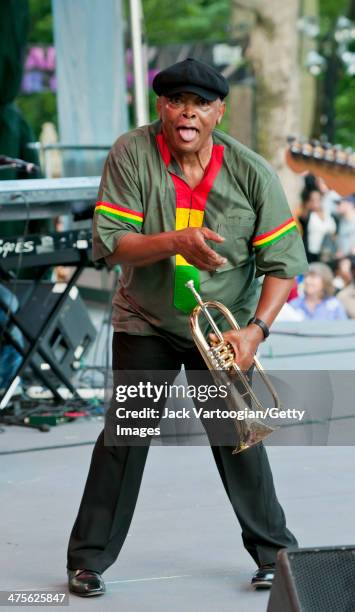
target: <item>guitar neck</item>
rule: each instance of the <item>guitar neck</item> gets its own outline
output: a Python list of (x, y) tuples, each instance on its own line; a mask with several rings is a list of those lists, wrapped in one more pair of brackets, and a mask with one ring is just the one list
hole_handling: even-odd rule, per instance
[(310, 143), (303, 143), (294, 139), (286, 153), (286, 162), (289, 168), (297, 173), (311, 173), (323, 179), (329, 188), (337, 192), (343, 197), (355, 192), (355, 153), (350, 149), (343, 149), (338, 146), (333, 146), (328, 143), (324, 145), (316, 142)]

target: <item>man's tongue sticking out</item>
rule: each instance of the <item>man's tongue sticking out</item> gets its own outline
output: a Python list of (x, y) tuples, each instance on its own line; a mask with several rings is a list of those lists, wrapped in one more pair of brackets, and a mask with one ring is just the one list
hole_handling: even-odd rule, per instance
[(197, 133), (197, 131), (195, 129), (191, 128), (179, 128), (178, 131), (181, 138), (186, 142), (191, 142), (195, 137)]

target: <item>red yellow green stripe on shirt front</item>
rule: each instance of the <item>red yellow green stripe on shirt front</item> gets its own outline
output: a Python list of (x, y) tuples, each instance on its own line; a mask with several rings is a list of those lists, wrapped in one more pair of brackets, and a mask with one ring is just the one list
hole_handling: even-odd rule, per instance
[[(176, 201), (175, 230), (181, 230), (191, 227), (202, 227), (205, 209), (209, 193), (222, 166), (224, 146), (214, 144), (210, 161), (201, 182), (192, 190), (182, 177), (178, 176), (169, 169), (171, 154), (163, 133), (159, 133), (156, 137), (158, 148), (164, 163), (171, 177), (175, 189)], [(175, 259), (175, 271), (173, 303), (176, 308), (188, 314), (196, 305), (196, 301), (192, 293), (185, 285), (188, 280), (193, 280), (196, 290), (199, 291), (200, 283), (200, 277), (199, 270), (187, 262), (181, 254), (176, 254)]]
[(284, 236), (295, 229), (297, 229), (296, 223), (293, 217), (292, 217), (287, 220), (275, 228), (266, 233), (260, 234), (254, 237), (252, 244), (254, 248), (261, 248), (267, 246), (276, 242)]
[[(186, 288), (186, 282), (193, 279), (196, 290), (199, 291), (200, 285), (200, 275), (198, 269), (186, 261), (182, 255), (178, 254), (175, 257), (175, 271), (174, 294), (174, 306), (183, 311), (189, 313), (196, 305), (196, 301), (191, 291)], [(200, 210), (181, 207), (177, 205), (176, 210), (176, 220), (175, 229), (180, 230), (189, 227), (201, 227), (203, 222), (204, 211)]]
[(143, 224), (143, 213), (138, 211), (134, 211), (125, 207), (107, 202), (101, 201), (97, 201), (95, 209), (95, 213), (107, 215), (117, 219), (131, 223), (139, 227)]

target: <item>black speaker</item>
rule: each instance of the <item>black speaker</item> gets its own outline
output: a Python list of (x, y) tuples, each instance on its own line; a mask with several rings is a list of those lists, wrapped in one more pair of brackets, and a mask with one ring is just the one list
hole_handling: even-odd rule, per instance
[[(81, 298), (77, 287), (73, 286), (70, 290), (59, 310), (53, 315), (53, 310), (58, 303), (65, 286), (59, 283), (53, 283), (46, 281), (36, 282), (28, 280), (17, 280), (16, 282), (4, 283), (17, 297), (19, 302), (19, 307), (16, 313), (17, 320), (22, 330), (26, 331), (33, 343), (40, 336), (41, 346), (52, 359), (56, 362), (64, 376), (71, 379), (76, 365), (92, 343), (96, 336), (96, 330), (91, 321), (85, 304)], [(35, 352), (31, 360), (42, 370), (50, 372), (50, 368), (45, 368), (45, 359)], [(45, 323), (48, 323), (45, 332), (41, 331)], [(25, 348), (28, 348), (28, 342), (25, 341)]]
[(279, 551), (277, 560), (275, 577), (270, 595), (267, 612), (355, 612), (355, 546), (348, 546), (313, 548), (290, 548)]
[[(47, 331), (41, 336), (41, 345), (56, 361), (60, 366), (62, 372), (69, 378), (73, 375), (76, 363), (79, 363), (81, 357), (85, 354), (95, 338), (96, 332), (88, 313), (87, 308), (80, 296), (78, 289), (74, 286), (71, 290), (65, 302), (60, 310), (55, 317), (53, 317)], [(41, 368), (43, 359), (38, 359), (38, 364)]]

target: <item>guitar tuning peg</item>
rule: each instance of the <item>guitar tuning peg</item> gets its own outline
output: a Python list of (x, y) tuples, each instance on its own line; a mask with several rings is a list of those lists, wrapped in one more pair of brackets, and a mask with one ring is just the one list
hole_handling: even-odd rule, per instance
[(313, 154), (313, 148), (312, 144), (309, 143), (311, 142), (304, 142), (302, 145), (302, 155), (305, 157), (311, 157)]
[(353, 150), (350, 155), (349, 153), (348, 160), (348, 166), (352, 167), (350, 168), (355, 168), (355, 153)]
[(334, 149), (332, 144), (328, 142), (327, 142), (323, 144), (324, 152), (325, 150), (324, 156), (324, 160), (330, 163), (333, 163), (335, 160), (335, 154)]
[(288, 140), (290, 144), (290, 151), (292, 155), (300, 155), (302, 152), (302, 142), (296, 138), (292, 137), (289, 137)]
[(313, 157), (318, 160), (323, 160), (325, 151), (319, 140), (314, 139), (310, 142), (312, 142), (313, 148)]
[(342, 166), (347, 164), (347, 157), (348, 157), (345, 151), (341, 145), (337, 144), (334, 148), (335, 152), (335, 162), (340, 165), (342, 165)]
[(346, 165), (351, 168), (352, 166), (352, 159), (353, 151), (351, 147), (346, 147), (344, 150), (344, 151), (346, 155)]

